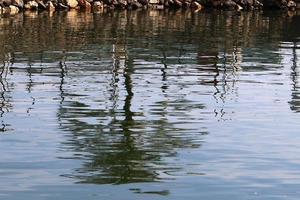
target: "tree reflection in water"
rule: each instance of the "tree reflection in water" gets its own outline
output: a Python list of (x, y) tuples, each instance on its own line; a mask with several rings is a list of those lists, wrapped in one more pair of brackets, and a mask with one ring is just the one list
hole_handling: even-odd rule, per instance
[[(155, 119), (146, 119), (150, 116), (142, 112), (133, 111), (132, 109), (137, 110), (136, 106), (133, 102), (134, 94), (134, 87), (132, 77), (135, 73), (134, 66), (134, 58), (123, 45), (114, 45), (121, 47), (113, 51), (113, 65), (111, 73), (112, 78), (109, 84), (111, 88), (110, 108), (106, 109), (93, 109), (84, 101), (76, 99), (77, 94), (72, 97), (64, 95), (65, 100), (61, 105), (59, 109), (59, 118), (62, 130), (70, 132), (67, 143), (62, 144), (70, 149), (67, 150), (74, 152), (74, 157), (84, 159), (84, 164), (72, 174), (67, 176), (80, 179), (80, 183), (113, 183), (117, 184), (137, 182), (157, 181), (164, 177), (166, 178), (168, 171), (179, 170), (180, 166), (176, 166), (164, 165), (164, 158), (171, 157), (175, 157), (177, 148), (186, 148), (199, 147), (200, 143), (195, 141), (187, 135), (188, 128), (179, 128), (173, 125), (168, 119), (173, 114), (167, 111), (180, 109), (180, 102), (173, 105), (169, 105), (168, 101), (155, 102), (151, 112), (155, 112)], [(90, 123), (92, 118), (97, 118), (97, 123)], [(136, 101), (143, 101), (142, 97)], [(123, 96), (123, 100), (117, 100)], [(104, 104), (108, 102), (98, 102)], [(165, 74), (162, 74), (164, 80)], [(177, 117), (185, 117), (183, 116), (174, 116)]]

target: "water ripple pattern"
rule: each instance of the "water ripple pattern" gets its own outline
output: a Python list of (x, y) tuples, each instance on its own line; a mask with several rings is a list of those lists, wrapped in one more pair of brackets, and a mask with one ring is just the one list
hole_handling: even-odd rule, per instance
[(66, 12), (44, 13), (26, 12), (13, 17), (0, 18), (0, 153), (0, 199), (11, 199), (185, 199), (299, 199), (300, 173), (300, 123), (299, 40), (299, 16), (273, 12), (237, 12), (211, 11), (195, 13), (179, 11), (159, 11), (149, 10), (106, 13)]

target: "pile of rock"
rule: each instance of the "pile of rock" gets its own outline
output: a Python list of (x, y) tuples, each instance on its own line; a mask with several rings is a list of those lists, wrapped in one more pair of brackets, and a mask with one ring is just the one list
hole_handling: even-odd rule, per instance
[(190, 8), (194, 10), (200, 10), (203, 8), (233, 9), (240, 10), (245, 10), (260, 9), (264, 7), (272, 7), (293, 9), (297, 8), (297, 2), (290, 0), (0, 0), (0, 14), (15, 14), (23, 10), (45, 10), (52, 11), (66, 9), (76, 9), (95, 10), (97, 11), (105, 9), (113, 9), (117, 8), (122, 9), (153, 8), (159, 9), (170, 8), (182, 8), (186, 9)]

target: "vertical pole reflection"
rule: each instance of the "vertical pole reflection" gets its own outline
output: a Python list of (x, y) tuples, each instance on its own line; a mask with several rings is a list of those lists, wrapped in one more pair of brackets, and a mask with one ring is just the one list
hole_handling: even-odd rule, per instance
[(10, 62), (10, 54), (6, 54), (2, 59), (2, 65), (0, 69), (0, 87), (1, 85), (0, 92), (0, 110), (1, 124), (0, 131), (3, 132), (7, 130), (7, 128), (8, 124), (5, 123), (3, 119), (5, 113), (9, 112), (9, 110), (10, 104), (8, 99), (6, 96), (6, 94), (8, 91), (9, 90), (7, 81), (6, 80), (8, 74)]
[(166, 81), (167, 81), (167, 72), (166, 74), (167, 66), (167, 61), (166, 50), (163, 48), (161, 49), (162, 53), (162, 59), (161, 63), (163, 64), (163, 68), (161, 69), (162, 75), (162, 83), (163, 83), (161, 87), (163, 93), (165, 93), (165, 92), (168, 88)]
[(3, 61), (0, 74), (1, 75), (0, 80), (1, 90), (0, 94), (1, 98), (0, 114), (1, 118), (2, 118), (5, 112), (5, 103), (6, 101), (5, 94), (6, 90), (7, 92), (6, 87), (4, 83), (5, 79), (6, 72), (5, 74), (6, 69), (6, 65), (5, 61)]
[(123, 121), (127, 124), (132, 122), (133, 120), (133, 113), (131, 110), (131, 101), (133, 97), (134, 93), (132, 91), (132, 81), (131, 76), (133, 71), (132, 66), (133, 68), (133, 62), (132, 58), (127, 55), (126, 64), (124, 71), (124, 75), (125, 81), (124, 79), (125, 89), (127, 93), (124, 104), (123, 108), (125, 116), (125, 121)]
[(297, 50), (296, 52), (297, 47), (297, 43), (295, 42), (293, 43), (292, 54), (293, 55), (292, 62), (291, 72), (292, 88), (291, 100), (290, 103), (289, 101), (291, 110), (295, 111), (296, 112), (300, 112), (300, 96), (298, 82), (297, 61), (298, 60), (297, 55)]
[(113, 103), (112, 104), (112, 110), (114, 110), (115, 109), (117, 105), (118, 95), (118, 83), (119, 81), (118, 74), (119, 76), (118, 71), (120, 67), (120, 60), (116, 53), (116, 47), (114, 43), (112, 47), (113, 47), (112, 54), (113, 52), (112, 59), (112, 72), (111, 70), (112, 76), (110, 84), (111, 89), (112, 87), (112, 92), (110, 98), (110, 99)]
[(65, 62), (66, 58), (64, 55), (61, 61), (59, 61), (60, 75), (60, 81), (59, 88), (61, 100), (60, 103), (61, 105), (64, 101), (64, 90), (63, 88), (64, 82), (66, 71), (66, 64)]

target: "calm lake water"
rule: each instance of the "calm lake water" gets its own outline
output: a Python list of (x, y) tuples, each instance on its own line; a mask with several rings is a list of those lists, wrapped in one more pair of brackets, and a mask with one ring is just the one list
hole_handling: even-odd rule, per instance
[(120, 200), (149, 199), (173, 199), (237, 200), (300, 199), (300, 63), (300, 16), (279, 12), (265, 12), (247, 13), (212, 11), (195, 13), (178, 11), (126, 11), (109, 13), (96, 13), (62, 12), (50, 14), (46, 12), (21, 14), (13, 17), (0, 18), (0, 76), (0, 199), (12, 200), (37, 199), (75, 200), (90, 199)]

